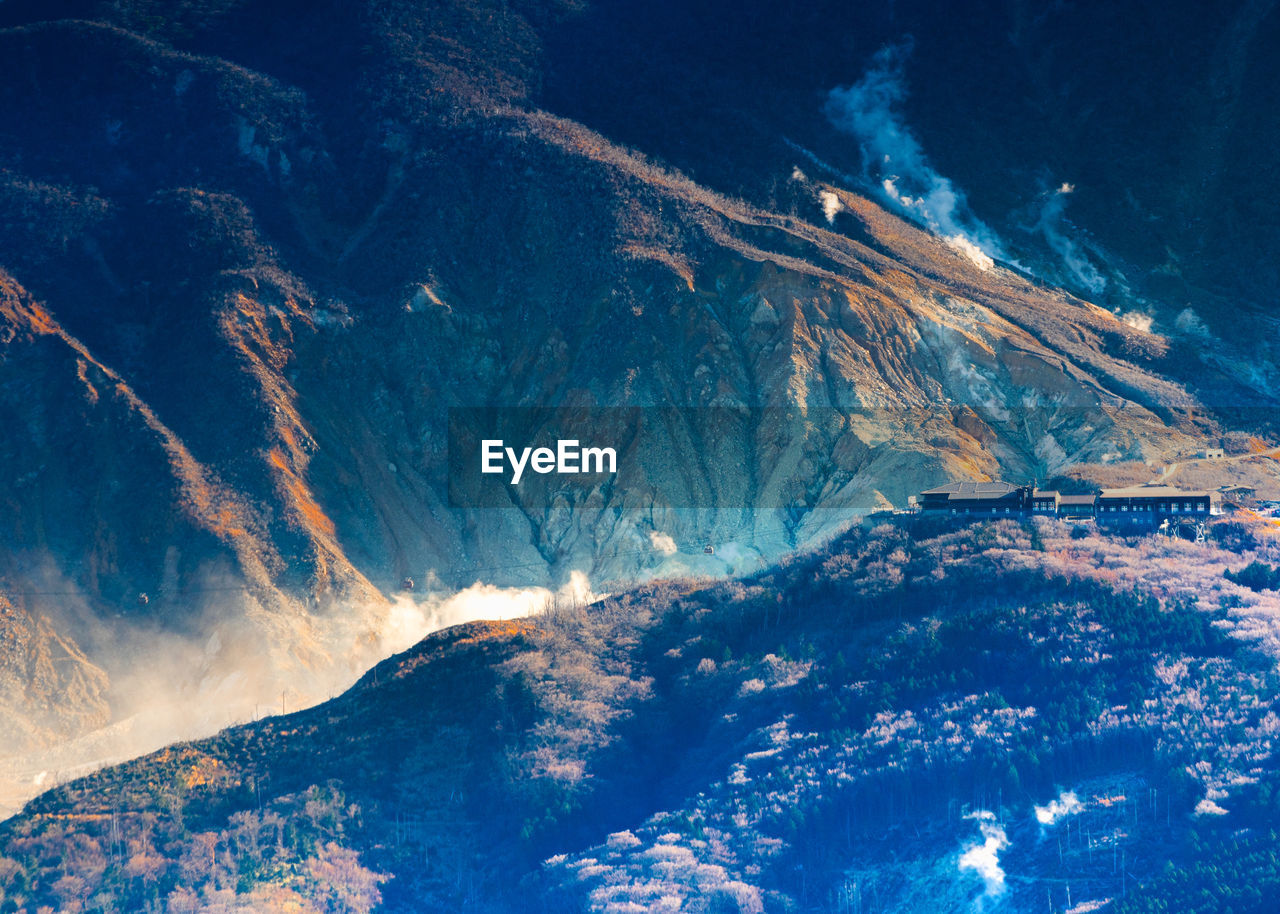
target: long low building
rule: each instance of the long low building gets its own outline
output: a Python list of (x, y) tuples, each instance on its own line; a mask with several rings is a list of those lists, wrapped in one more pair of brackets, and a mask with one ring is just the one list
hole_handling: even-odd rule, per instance
[(916, 501), (921, 512), (978, 518), (987, 517), (1038, 515), (1068, 518), (1095, 518), (1102, 522), (1156, 523), (1170, 517), (1202, 517), (1221, 513), (1222, 493), (1196, 490), (1183, 490), (1167, 486), (1149, 485), (1104, 490), (1096, 495), (1066, 495), (1050, 490), (1001, 482), (962, 482), (950, 483), (922, 492)]
[(1221, 513), (1222, 493), (1193, 490), (1181, 490), (1173, 487), (1152, 485), (1103, 490), (1096, 499), (1096, 517), (1105, 520), (1123, 519), (1127, 515), (1131, 519), (1145, 520), (1149, 517), (1164, 517), (1206, 515)]

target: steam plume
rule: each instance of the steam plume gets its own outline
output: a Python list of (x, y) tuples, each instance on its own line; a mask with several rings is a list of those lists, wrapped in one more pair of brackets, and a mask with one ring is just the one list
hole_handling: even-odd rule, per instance
[[(105, 727), (64, 743), (8, 758), (0, 750), (0, 808), (0, 818), (33, 795), (105, 765), (129, 759), (180, 740), (206, 737), (226, 726), (277, 713), (297, 711), (341, 693), (376, 662), (405, 649), (432, 632), (471, 620), (504, 620), (534, 615), (555, 602), (581, 605), (596, 599), (585, 573), (573, 572), (568, 583), (557, 592), (544, 587), (504, 588), (478, 582), (460, 591), (339, 605), (319, 615), (281, 595), (282, 606), (268, 611), (248, 591), (234, 597), (221, 596), (206, 608), (203, 624), (194, 625), (199, 635), (117, 627), (100, 632), (92, 655), (109, 669), (111, 703), (116, 710), (115, 719)], [(225, 581), (213, 580), (208, 591), (228, 590)]]
[(823, 190), (819, 196), (823, 210), (828, 223), (834, 222), (835, 216), (840, 212), (843, 207), (837, 195), (833, 192), (829, 190)]
[(1083, 806), (1074, 792), (1064, 792), (1045, 806), (1034, 806), (1034, 812), (1035, 816), (1040, 825), (1047, 827), (1052, 826), (1062, 819), (1083, 811)]
[(677, 545), (672, 537), (668, 534), (659, 532), (655, 530), (649, 533), (649, 539), (654, 549), (664, 555), (674, 555), (678, 550)]
[(1107, 281), (1085, 254), (1079, 244), (1067, 234), (1068, 224), (1064, 215), (1068, 198), (1075, 190), (1074, 185), (1064, 182), (1047, 198), (1041, 211), (1035, 227), (1061, 259), (1069, 272), (1079, 284), (1095, 295), (1101, 293), (1107, 285)]
[(1212, 335), (1204, 320), (1189, 306), (1178, 314), (1175, 320), (1175, 327), (1183, 333), (1204, 340), (1212, 340)]
[(907, 93), (903, 79), (903, 66), (911, 50), (909, 42), (886, 47), (873, 56), (871, 65), (860, 81), (850, 87), (833, 89), (828, 96), (825, 112), (835, 127), (856, 136), (862, 147), (864, 175), (894, 209), (925, 226), (974, 262), (981, 269), (990, 269), (994, 258), (1007, 258), (995, 233), (969, 212), (963, 193), (933, 168), (916, 137), (911, 133), (898, 110)]
[(1005, 831), (995, 820), (995, 816), (991, 811), (979, 810), (966, 817), (978, 820), (982, 842), (971, 842), (959, 858), (958, 867), (961, 872), (973, 871), (983, 879), (984, 891), (975, 902), (975, 910), (982, 910), (986, 901), (998, 898), (1005, 892), (1005, 874), (999, 863), (999, 853), (1010, 845)]
[(1126, 313), (1121, 316), (1122, 322), (1134, 329), (1147, 333), (1151, 333), (1154, 320), (1151, 315), (1135, 310)]

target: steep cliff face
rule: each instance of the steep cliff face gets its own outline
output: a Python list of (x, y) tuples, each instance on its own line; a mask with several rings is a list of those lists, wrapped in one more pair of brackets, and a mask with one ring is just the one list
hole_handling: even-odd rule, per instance
[[(48, 332), (15, 311), (12, 331), (50, 337), (84, 406), (34, 452), (70, 472), (56, 435), (85, 446), (94, 461), (118, 461), (83, 475), (113, 489), (88, 512), (41, 509), (65, 544), (49, 549), (57, 557), (93, 557), (72, 576), (95, 597), (116, 603), (154, 587), (167, 566), (181, 578), (218, 555), (256, 583), (323, 593), (435, 570), (453, 583), (498, 558), (628, 577), (643, 563), (610, 563), (609, 553), (652, 523), (626, 514), (605, 529), (557, 530), (536, 504), (486, 520), (447, 507), (441, 433), (444, 410), (452, 405), (685, 405), (885, 410), (859, 436), (848, 426), (810, 442), (797, 426), (797, 459), (781, 462), (776, 444), (756, 440), (739, 464), (706, 469), (775, 489), (792, 514), (756, 531), (784, 537), (813, 508), (900, 505), (913, 486), (950, 473), (1045, 475), (1072, 459), (1156, 456), (1175, 439), (1168, 410), (1193, 406), (1193, 397), (1157, 376), (1167, 345), (1091, 306), (966, 257), (847, 190), (794, 173), (781, 175), (788, 214), (720, 194), (577, 123), (542, 112), (528, 95), (541, 47), (531, 24), (496, 27), (417, 18), (393, 28), (367, 10), (348, 23), (379, 46), (354, 60), (325, 53), (350, 44), (318, 17), (290, 25), (233, 7), (172, 32), (133, 33), (129, 13), (117, 25), (59, 22), (6, 31), (10, 285), (47, 316)], [(87, 412), (117, 409), (133, 427), (100, 444), (86, 442)], [(1037, 411), (1021, 430), (986, 430), (969, 410)], [(705, 518), (673, 532), (682, 542), (733, 534), (739, 521)], [(948, 403), (920, 434), (890, 413)], [(692, 490), (729, 488), (723, 502), (750, 507), (752, 492), (722, 481), (690, 480)], [(124, 464), (119, 451), (136, 436), (151, 445), (143, 463)], [(56, 497), (70, 497), (53, 469), (40, 477)], [(249, 31), (275, 21), (277, 45)], [(173, 46), (226, 51), (230, 59), (179, 51)], [(82, 60), (76, 69), (61, 66), (55, 47)], [(1096, 422), (1066, 416), (1071, 409), (1097, 411)], [(19, 544), (40, 550), (49, 544), (24, 533)], [(840, 215), (822, 219), (823, 193)]]
[[(111, 722), (110, 675), (91, 661), (80, 647), (39, 611), (33, 612), (0, 596), (0, 718), (3, 722), (4, 750), (0, 754), (0, 816), (6, 817), (18, 811), (23, 803), (49, 784), (48, 764), (35, 763), (35, 758), (54, 746), (67, 746), (85, 734), (101, 730)], [(84, 753), (70, 752), (66, 758), (76, 764), (85, 761)]]
[[(645, 55), (628, 49), (605, 80), (603, 51), (628, 29), (627, 4), (375, 3), (25, 4), (10, 1), (0, 17), (0, 389), (2, 497), (0, 587), (109, 670), (121, 628), (141, 643), (174, 633), (194, 640), (195, 694), (250, 665), (296, 671), (323, 689), (325, 664), (378, 653), (391, 592), (402, 579), (560, 584), (576, 569), (608, 582), (670, 571), (744, 569), (947, 476), (1042, 478), (1072, 463), (1162, 459), (1216, 426), (1200, 408), (1205, 388), (1238, 390), (1228, 372), (1186, 371), (1185, 346), (993, 260), (966, 238), (926, 231), (863, 195), (853, 139), (831, 127), (822, 107), (830, 69), (806, 70), (753, 101), (746, 33), (716, 51), (650, 41), (653, 62), (708, 88), (671, 109), (668, 127), (644, 132), (668, 98), (649, 81), (635, 100), (613, 92)], [(617, 445), (653, 479), (675, 480), (675, 503), (661, 504), (636, 489), (529, 489), (505, 509), (466, 511), (448, 503), (447, 409), (488, 406), (706, 407), (655, 445)], [(686, 39), (720, 20), (699, 7)], [(796, 32), (783, 32), (782, 58), (802, 56)]]
[(109, 709), (105, 697), (108, 677), (91, 662), (75, 644), (60, 636), (47, 621), (31, 614), (5, 600), (0, 605), (0, 636), (4, 647), (0, 662), (0, 704), (8, 726), (6, 750), (18, 752), (69, 738), (85, 730), (102, 726), (109, 720)]

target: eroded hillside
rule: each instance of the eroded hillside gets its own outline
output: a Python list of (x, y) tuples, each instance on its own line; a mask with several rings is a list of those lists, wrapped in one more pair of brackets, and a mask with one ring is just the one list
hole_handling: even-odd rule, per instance
[[(237, 715), (290, 686), (317, 700), (387, 648), (392, 593), (409, 577), (451, 589), (484, 582), (560, 586), (577, 570), (596, 582), (631, 581), (657, 573), (744, 571), (947, 477), (1043, 479), (1077, 462), (1161, 462), (1220, 430), (1180, 349), (1168, 339), (888, 212), (793, 143), (758, 158), (724, 134), (713, 147), (736, 181), (705, 169), (706, 145), (686, 175), (666, 133), (650, 150), (564, 93), (564, 41), (592, 18), (572, 3), (206, 3), (11, 3), (0, 22), (0, 411), (10, 432), (1, 441), (0, 590), (20, 613), (44, 620), (31, 637), (80, 658), (90, 713), (65, 716), (83, 727), (130, 721), (135, 697), (160, 691), (214, 707), (245, 678)], [(637, 491), (528, 489), (503, 510), (468, 511), (449, 505), (445, 424), (451, 406), (681, 406), (743, 411), (733, 424), (693, 419), (656, 444), (621, 456), (678, 485), (676, 507)], [(39, 699), (5, 691), (3, 711), (18, 722), (10, 752), (44, 750), (71, 734), (46, 728)], [(23, 760), (20, 777), (34, 785), (43, 765)]]

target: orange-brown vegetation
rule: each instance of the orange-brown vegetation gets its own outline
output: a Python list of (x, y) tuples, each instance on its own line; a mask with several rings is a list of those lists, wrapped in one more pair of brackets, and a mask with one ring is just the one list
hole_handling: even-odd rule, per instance
[[(100, 870), (92, 854), (71, 866), (77, 879), (120, 900), (164, 896), (175, 906), (225, 896), (252, 905), (287, 890), (315, 905), (336, 879), (362, 900), (378, 896), (391, 905), (519, 905), (518, 872), (565, 903), (588, 891), (628, 904), (658, 889), (678, 899), (727, 892), (749, 908), (801, 890), (789, 875), (802, 860), (808, 880), (838, 879), (851, 859), (878, 860), (874, 835), (905, 822), (936, 829), (956, 795), (1001, 790), (1012, 809), (1084, 778), (1090, 821), (1137, 858), (1135, 843), (1170, 839), (1163, 815), (1134, 821), (1131, 794), (1157, 792), (1177, 820), (1207, 791), (1233, 793), (1243, 772), (1271, 765), (1265, 741), (1227, 739), (1240, 728), (1266, 730), (1268, 704), (1280, 685), (1256, 660), (1276, 642), (1268, 620), (1280, 612), (1280, 593), (1243, 587), (1220, 573), (1251, 560), (1280, 561), (1274, 542), (1248, 538), (1238, 519), (1217, 521), (1208, 544), (1106, 535), (1048, 520), (956, 526), (908, 519), (852, 531), (827, 547), (741, 581), (657, 583), (587, 607), (558, 607), (534, 620), (470, 624), (436, 634), (370, 672), (346, 695), (318, 708), (256, 723), (67, 785), (41, 799), (0, 838), (0, 849), (35, 878), (24, 899), (66, 896), (46, 857), (77, 833), (100, 846), (108, 862)], [(1073, 878), (1103, 878), (1083, 854), (1072, 858)], [(457, 879), (476, 866), (476, 853), (487, 860), (481, 885)], [(606, 822), (607, 843), (583, 822)], [(112, 857), (112, 833), (127, 853)], [(704, 746), (725, 747), (707, 761)]]

